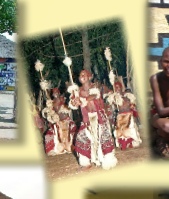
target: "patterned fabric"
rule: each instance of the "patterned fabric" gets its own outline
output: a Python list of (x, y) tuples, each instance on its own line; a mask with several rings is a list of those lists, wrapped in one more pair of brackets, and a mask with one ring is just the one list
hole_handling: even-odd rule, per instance
[(118, 141), (121, 148), (121, 150), (125, 150), (127, 148), (132, 148), (133, 147), (132, 144), (133, 139), (131, 138), (126, 138), (128, 139), (123, 138), (119, 138)]
[(71, 152), (72, 140), (74, 134), (76, 130), (76, 126), (74, 122), (68, 117), (64, 120), (59, 122), (56, 126), (56, 131), (55, 133), (54, 126), (53, 124), (51, 128), (49, 128), (45, 136), (45, 150), (46, 154), (51, 155), (61, 154), (65, 152)]
[[(97, 117), (102, 119), (98, 120), (97, 133), (98, 139), (97, 141), (100, 143), (103, 154), (104, 155), (113, 151), (114, 147), (113, 139), (111, 134), (110, 129), (109, 122), (105, 114), (104, 115), (104, 110), (100, 110), (96, 113), (100, 116)], [(87, 136), (87, 130), (90, 129), (90, 124), (86, 125), (82, 122), (76, 138), (75, 147), (76, 152), (77, 152), (89, 158), (90, 160), (91, 156), (91, 146), (92, 142), (96, 142), (96, 140), (92, 140), (91, 140), (89, 136)]]
[(117, 117), (116, 123), (116, 127), (113, 133), (114, 133), (115, 139), (116, 147), (120, 147), (123, 150), (127, 149), (125, 148), (138, 147), (142, 142), (139, 132), (138, 133), (138, 128), (134, 120), (134, 117), (132, 112), (122, 112), (124, 113), (119, 113)]
[[(117, 165), (117, 160), (114, 154), (114, 143), (111, 131), (109, 120), (105, 112), (104, 107), (103, 99), (101, 97), (100, 92), (95, 86), (94, 84), (91, 84), (88, 90), (81, 87), (79, 90), (79, 98), (86, 98), (87, 103), (83, 104), (78, 103), (76, 106), (80, 105), (82, 116), (82, 121), (79, 129), (75, 137), (75, 146), (74, 148), (77, 153), (79, 164), (82, 166), (88, 166), (92, 163), (94, 163), (98, 166), (103, 166), (101, 167), (105, 169), (109, 169)], [(70, 99), (70, 103), (76, 104), (76, 100), (71, 96)], [(95, 93), (99, 93), (95, 97)], [(91, 93), (91, 89), (93, 89)]]
[(51, 128), (47, 131), (47, 134), (45, 136), (45, 151), (47, 155), (50, 151), (54, 150), (55, 145), (54, 140), (54, 130), (55, 129)]

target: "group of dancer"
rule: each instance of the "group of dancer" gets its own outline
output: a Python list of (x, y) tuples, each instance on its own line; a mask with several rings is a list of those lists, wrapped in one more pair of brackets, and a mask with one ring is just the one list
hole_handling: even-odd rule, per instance
[[(86, 168), (90, 167), (94, 164), (108, 170), (109, 169), (115, 167), (118, 161), (116, 157), (115, 150), (117, 148), (124, 150), (130, 148), (139, 147), (142, 142), (140, 135), (139, 128), (140, 121), (136, 105), (136, 98), (130, 89), (126, 89), (122, 81), (121, 82), (111, 69), (109, 75), (109, 79), (112, 86), (110, 90), (105, 84), (93, 81), (93, 76), (89, 70), (82, 70), (79, 75), (80, 86), (72, 82), (72, 84), (67, 87), (68, 98), (64, 93), (61, 94), (58, 88), (51, 89), (51, 97), (46, 97), (46, 107), (41, 110), (39, 110), (35, 104), (33, 107), (33, 112), (35, 124), (43, 135), (45, 153), (49, 156), (59, 155), (65, 153), (73, 153), (77, 158), (79, 165)], [(153, 105), (151, 125), (155, 129), (156, 135), (153, 145), (155, 152), (164, 157), (169, 157), (169, 139), (168, 135), (169, 129), (169, 94), (169, 48), (165, 48), (163, 52), (161, 62), (162, 71), (155, 74), (150, 77), (150, 83), (153, 95)], [(39, 64), (39, 71), (43, 69), (43, 65)]]
[[(124, 84), (116, 79), (113, 83), (111, 90), (105, 84), (101, 84), (97, 82), (92, 82), (93, 75), (87, 70), (81, 70), (79, 77), (79, 81), (82, 85), (73, 84), (68, 86), (67, 90), (69, 94), (68, 103), (64, 95), (60, 93), (59, 89), (57, 88), (52, 89), (52, 97), (46, 100), (46, 106), (38, 115), (36, 124), (43, 134), (44, 144), (45, 151), (47, 155), (57, 155), (65, 153), (72, 153), (76, 155), (79, 165), (86, 168), (90, 167), (94, 164), (107, 170), (116, 166), (118, 161), (115, 152), (116, 147), (122, 150), (129, 148), (139, 147), (142, 142), (138, 126), (139, 126), (139, 117), (136, 106), (136, 98), (130, 89), (125, 89)], [(44, 130), (43, 124), (42, 120), (47, 122), (47, 128)], [(109, 78), (113, 75), (113, 71), (110, 71)]]

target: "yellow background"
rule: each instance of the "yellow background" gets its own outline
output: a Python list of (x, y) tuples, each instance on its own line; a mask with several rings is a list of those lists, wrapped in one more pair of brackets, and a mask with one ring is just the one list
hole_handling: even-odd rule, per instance
[[(140, 95), (140, 99), (142, 107), (143, 117), (143, 122), (145, 126), (147, 123), (146, 114), (146, 103), (142, 103), (146, 98), (146, 89), (148, 84), (146, 59), (147, 57), (147, 19), (148, 15), (147, 10), (147, 0), (126, 0), (121, 1), (113, 0), (106, 0), (102, 1), (94, 0), (68, 0), (64, 1), (52, 0), (18, 0), (18, 4), (19, 12), (18, 16), (19, 32), (19, 39), (28, 38), (53, 31), (58, 31), (58, 27), (62, 27), (62, 28), (83, 23), (96, 22), (100, 19), (109, 19), (116, 17), (121, 18), (124, 23), (126, 36), (130, 44), (132, 60), (135, 71), (135, 77), (138, 82), (137, 90)], [(125, 187), (133, 188), (131, 189), (142, 187), (150, 188), (150, 196), (153, 189), (167, 186), (169, 183), (169, 177), (167, 177), (168, 169), (168, 162), (163, 163), (152, 161), (148, 161), (144, 163), (136, 163), (131, 165), (127, 165), (121, 168), (116, 168), (111, 171), (104, 171), (83, 176), (64, 180), (51, 183), (49, 198), (55, 199), (74, 198), (81, 199), (86, 197), (87, 189), (97, 189), (97, 187), (114, 189), (112, 188), (121, 187), (121, 191)], [(18, 59), (19, 65), (19, 77), (20, 81), (19, 88), (19, 103), (20, 111), (19, 115), (21, 119), (20, 123), (19, 140), (11, 144), (4, 144), (0, 146), (0, 160), (5, 162), (16, 163), (33, 163), (38, 162), (43, 164), (43, 157), (41, 145), (38, 143), (41, 141), (39, 135), (33, 128), (31, 124), (31, 118), (28, 114), (28, 105), (25, 94), (26, 82), (25, 84), (26, 77), (23, 76), (22, 69), (22, 58)], [(146, 128), (144, 133), (148, 133)]]

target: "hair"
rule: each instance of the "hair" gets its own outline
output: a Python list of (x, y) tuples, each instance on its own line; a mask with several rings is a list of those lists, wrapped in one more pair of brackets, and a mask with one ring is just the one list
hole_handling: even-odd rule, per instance
[(122, 83), (118, 81), (117, 81), (113, 84), (115, 85), (119, 85), (122, 89)]
[(52, 89), (52, 93), (56, 93), (60, 94), (60, 92), (58, 88), (57, 87)]
[(89, 70), (85, 69), (84, 69), (79, 73), (85, 72), (90, 79), (92, 79), (93, 75), (92, 74)]

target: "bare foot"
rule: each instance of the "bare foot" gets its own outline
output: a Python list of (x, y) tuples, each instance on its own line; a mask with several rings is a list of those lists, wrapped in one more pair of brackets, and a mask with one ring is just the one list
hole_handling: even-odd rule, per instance
[(87, 166), (79, 166), (81, 167), (77, 170), (82, 171), (87, 171), (88, 170), (93, 166), (91, 165)]

